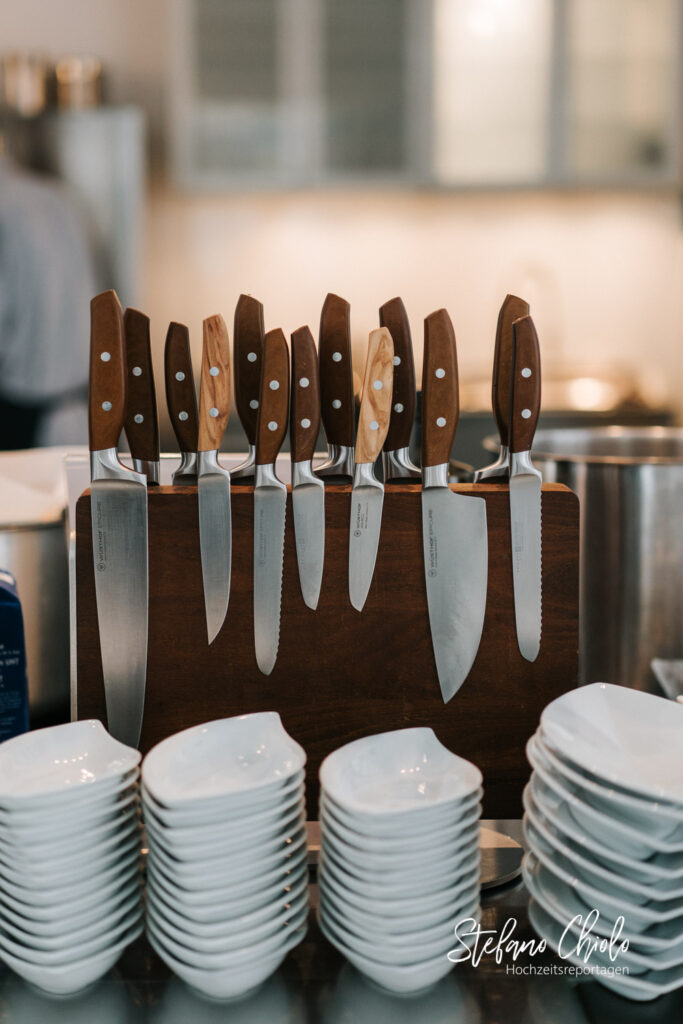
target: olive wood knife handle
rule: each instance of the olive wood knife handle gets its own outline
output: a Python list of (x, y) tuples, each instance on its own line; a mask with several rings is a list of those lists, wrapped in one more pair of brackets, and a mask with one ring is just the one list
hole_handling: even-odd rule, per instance
[(203, 320), (203, 342), (200, 395), (198, 451), (219, 450), (229, 417), (231, 389), (230, 382), (230, 351), (227, 327), (221, 315), (215, 315)]
[(355, 451), (355, 463), (374, 463), (380, 454), (387, 434), (391, 412), (393, 388), (393, 366), (394, 348), (391, 334), (387, 328), (384, 327), (371, 331), (369, 339)]

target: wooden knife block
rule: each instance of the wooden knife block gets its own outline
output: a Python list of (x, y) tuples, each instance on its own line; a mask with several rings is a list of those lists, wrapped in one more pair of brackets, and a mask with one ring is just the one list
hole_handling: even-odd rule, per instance
[[(484, 817), (521, 817), (521, 792), (530, 772), (523, 751), (546, 703), (578, 684), (578, 639), (579, 504), (575, 495), (562, 485), (544, 484), (542, 494), (543, 536), (543, 631), (539, 657), (532, 665), (518, 651), (513, 607), (508, 488), (505, 484), (453, 485), (454, 491), (484, 497), (487, 503), (489, 562), (487, 608), (480, 648), (469, 677), (447, 706), (442, 701), (432, 651), (423, 570), (420, 487), (412, 483), (386, 486), (381, 536), (374, 578), (364, 611), (358, 614), (349, 603), (347, 574), (350, 486), (339, 484), (326, 487), (326, 558), (319, 606), (315, 613), (305, 606), (300, 592), (290, 499), (287, 511), (279, 656), (271, 676), (261, 675), (254, 658), (252, 597), (253, 493), (251, 486), (232, 487), (233, 556), (230, 603), (223, 629), (210, 648), (207, 643), (200, 563), (196, 488), (155, 487), (149, 490), (149, 646), (145, 712), (141, 741), (143, 753), (166, 736), (200, 722), (260, 710), (279, 710), (286, 728), (307, 751), (308, 818), (318, 818), (318, 770), (323, 757), (342, 744), (364, 735), (410, 726), (430, 726), (450, 749), (478, 765), (484, 774)], [(93, 574), (89, 494), (80, 497), (76, 511), (77, 643), (77, 717), (106, 719)]]

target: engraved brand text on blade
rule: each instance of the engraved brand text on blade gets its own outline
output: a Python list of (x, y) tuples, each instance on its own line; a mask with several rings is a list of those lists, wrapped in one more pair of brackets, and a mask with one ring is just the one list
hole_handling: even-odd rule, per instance
[(433, 510), (428, 510), (428, 530), (429, 552), (429, 577), (436, 577), (438, 570), (438, 545), (436, 532), (434, 524), (434, 517)]
[(100, 500), (96, 500), (96, 510), (98, 537), (97, 550), (98, 555), (97, 568), (99, 572), (105, 571), (107, 567), (106, 525), (106, 517)]
[(355, 528), (358, 535), (368, 527), (369, 511), (369, 506), (367, 502), (359, 501), (356, 503), (355, 518)]

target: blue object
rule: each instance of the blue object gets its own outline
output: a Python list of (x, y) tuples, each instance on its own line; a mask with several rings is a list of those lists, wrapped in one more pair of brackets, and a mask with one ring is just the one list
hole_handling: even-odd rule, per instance
[(29, 712), (23, 615), (14, 577), (8, 571), (0, 570), (0, 742), (29, 730)]

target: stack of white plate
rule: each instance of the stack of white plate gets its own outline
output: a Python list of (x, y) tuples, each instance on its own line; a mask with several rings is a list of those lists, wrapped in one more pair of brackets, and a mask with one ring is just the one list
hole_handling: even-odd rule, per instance
[(65, 994), (79, 991), (106, 973), (142, 929), (138, 776), (139, 753), (113, 739), (99, 721), (89, 720), (33, 731), (7, 741), (0, 746), (0, 958), (19, 975), (50, 993)]
[(147, 929), (149, 940), (162, 959), (181, 978), (201, 993), (220, 999), (244, 994), (268, 978), (306, 933), (308, 908), (306, 826), (304, 795), (305, 752), (286, 732), (277, 713), (267, 712), (220, 720), (185, 730), (158, 744), (145, 758), (142, 768), (142, 798), (149, 850), (148, 871)]
[(436, 982), (454, 966), (447, 953), (461, 950), (455, 936), (455, 926), (466, 919), (479, 920), (479, 822), (482, 775), (475, 766), (445, 749), (430, 728), (413, 728), (366, 737), (346, 745), (327, 757), (320, 769), (321, 792), (320, 807), (321, 840), (319, 925), (328, 939), (360, 971), (381, 986), (395, 992), (416, 992)]
[[(666, 699), (608, 684), (592, 684), (564, 695), (546, 707), (538, 730), (528, 743), (527, 754), (534, 770), (524, 794), (526, 840), (530, 851), (525, 858), (524, 875), (531, 896), (530, 917), (538, 933), (566, 959), (580, 966), (596, 967), (595, 979), (627, 997), (646, 1000), (683, 986), (683, 707)], [(593, 912), (592, 934), (599, 939), (619, 934), (611, 952), (595, 950), (587, 963), (575, 948), (584, 921)]]

